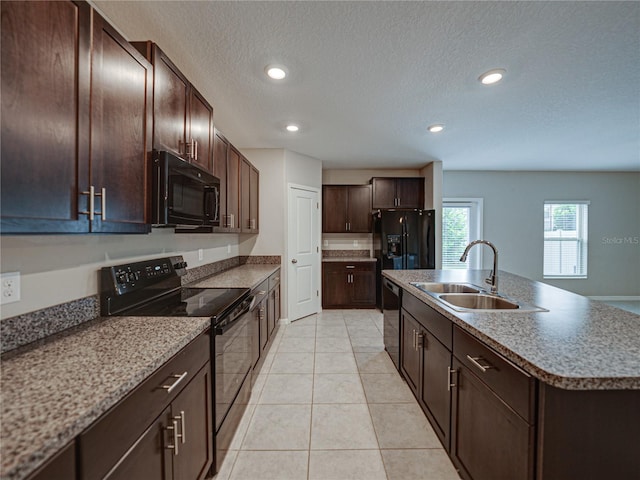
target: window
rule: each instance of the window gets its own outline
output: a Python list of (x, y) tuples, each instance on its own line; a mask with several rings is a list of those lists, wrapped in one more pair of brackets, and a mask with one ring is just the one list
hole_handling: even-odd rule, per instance
[(544, 255), (543, 278), (587, 278), (588, 202), (566, 202), (544, 201)]
[(481, 249), (475, 248), (470, 251), (467, 262), (460, 262), (459, 260), (466, 247), (471, 241), (482, 238), (482, 199), (443, 199), (442, 230), (442, 269), (481, 269)]

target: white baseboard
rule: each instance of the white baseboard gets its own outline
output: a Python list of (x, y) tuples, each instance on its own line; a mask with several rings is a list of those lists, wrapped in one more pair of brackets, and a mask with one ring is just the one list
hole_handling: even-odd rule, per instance
[(632, 301), (640, 301), (640, 296), (588, 296), (589, 299), (599, 301), (620, 301), (622, 302), (627, 301), (631, 302)]

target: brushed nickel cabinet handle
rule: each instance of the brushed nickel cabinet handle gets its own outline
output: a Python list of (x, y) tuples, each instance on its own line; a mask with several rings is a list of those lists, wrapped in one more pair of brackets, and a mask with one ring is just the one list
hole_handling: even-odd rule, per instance
[(180, 421), (181, 433), (176, 435), (176, 436), (180, 438), (182, 444), (184, 444), (186, 440), (185, 421), (185, 412), (181, 410), (180, 415), (174, 417), (175, 422), (176, 421)]
[(173, 444), (166, 445), (168, 449), (172, 449), (175, 457), (179, 454), (178, 439), (179, 436), (178, 431), (178, 425), (177, 420), (172, 420), (172, 426), (167, 426), (166, 429), (173, 432)]
[(89, 191), (84, 191), (80, 194), (89, 196), (89, 206), (88, 210), (78, 212), (81, 214), (88, 215), (90, 221), (94, 221), (95, 209), (95, 188), (92, 184), (89, 188)]
[(176, 378), (176, 380), (170, 385), (162, 385), (161, 388), (167, 390), (167, 393), (171, 393), (177, 386), (180, 382), (181, 382), (187, 377), (188, 373), (186, 370), (185, 372), (180, 375), (176, 374), (173, 375), (169, 378)]
[(456, 387), (456, 383), (452, 382), (452, 373), (453, 375), (457, 374), (457, 370), (453, 369), (449, 366), (447, 368), (447, 391), (451, 391), (451, 389)]
[(101, 196), (101, 220), (104, 221), (106, 220), (106, 189), (107, 188), (103, 187), (101, 189), (101, 193), (97, 195)]
[(495, 367), (489, 364), (484, 365), (479, 362), (483, 359), (487, 364), (486, 360), (481, 357), (472, 357), (469, 355), (467, 355), (467, 359), (471, 361), (474, 366), (475, 366), (483, 372), (486, 372), (487, 370), (495, 368)]

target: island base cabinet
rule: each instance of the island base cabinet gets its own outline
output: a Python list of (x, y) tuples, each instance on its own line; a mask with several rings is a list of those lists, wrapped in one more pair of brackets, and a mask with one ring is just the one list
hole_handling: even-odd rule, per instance
[(603, 479), (640, 479), (640, 390), (564, 390), (541, 383), (539, 395), (537, 480), (562, 479), (598, 480)]
[[(453, 367), (456, 372), (452, 403), (451, 458), (464, 479), (483, 480), (529, 480), (533, 478), (534, 455), (534, 426), (530, 425), (509, 407), (482, 381), (454, 357)], [(556, 478), (581, 478), (569, 476)]]
[(76, 478), (76, 444), (74, 440), (36, 471), (28, 476), (26, 480), (71, 480)]

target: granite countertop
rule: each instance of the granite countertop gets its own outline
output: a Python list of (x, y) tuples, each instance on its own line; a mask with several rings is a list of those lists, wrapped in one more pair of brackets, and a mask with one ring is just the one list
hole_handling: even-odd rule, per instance
[(519, 301), (548, 309), (544, 312), (497, 311), (493, 312), (460, 312), (451, 309), (408, 283), (417, 281), (446, 282), (468, 282), (484, 288), (488, 270), (384, 270), (382, 274), (451, 320), (463, 329), (490, 346), (527, 372), (547, 384), (564, 389), (587, 390), (622, 389), (640, 389), (640, 316), (555, 287), (504, 272), (499, 272), (499, 293)]
[(344, 262), (348, 263), (359, 262), (376, 262), (378, 259), (371, 257), (361, 257), (358, 256), (354, 257), (323, 257), (321, 262)]
[(15, 480), (23, 479), (74, 438), (191, 341), (210, 326), (210, 317), (110, 317), (96, 319), (74, 329), (47, 339), (34, 345), (21, 348), (3, 356), (0, 392), (1, 446), (0, 478)]
[(267, 264), (246, 264), (231, 269), (206, 279), (194, 282), (188, 286), (196, 288), (247, 288), (254, 289), (262, 282), (279, 269), (281, 265)]

